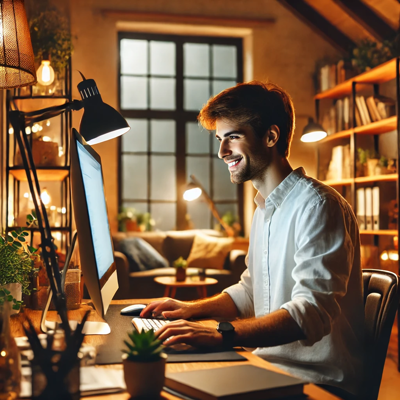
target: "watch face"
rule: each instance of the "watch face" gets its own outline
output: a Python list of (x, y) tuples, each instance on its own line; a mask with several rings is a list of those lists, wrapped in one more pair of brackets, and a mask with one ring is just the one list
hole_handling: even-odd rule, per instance
[(227, 332), (234, 331), (234, 329), (233, 325), (229, 322), (220, 322), (218, 326), (218, 331), (223, 332)]

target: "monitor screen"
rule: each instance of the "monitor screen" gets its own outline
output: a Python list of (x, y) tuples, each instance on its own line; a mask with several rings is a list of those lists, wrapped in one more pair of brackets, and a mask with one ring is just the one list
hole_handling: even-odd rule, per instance
[(113, 297), (119, 286), (113, 254), (113, 248), (107, 212), (101, 161), (100, 157), (74, 128), (71, 143), (71, 181), (74, 215), (78, 236), (80, 260), (84, 281), (96, 310), (103, 318)]

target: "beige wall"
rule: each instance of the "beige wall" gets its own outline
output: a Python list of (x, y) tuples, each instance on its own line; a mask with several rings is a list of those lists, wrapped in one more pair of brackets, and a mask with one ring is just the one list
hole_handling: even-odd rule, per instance
[[(118, 83), (117, 77), (118, 69), (117, 32), (123, 26), (125, 30), (133, 30), (168, 31), (209, 34), (230, 34), (245, 37), (245, 79), (270, 80), (287, 89), (293, 98), (297, 115), (297, 126), (290, 159), (293, 167), (304, 166), (310, 175), (315, 175), (315, 150), (313, 146), (304, 144), (299, 141), (301, 131), (307, 121), (307, 116), (313, 116), (314, 112), (312, 75), (316, 59), (335, 53), (332, 47), (284, 8), (275, 0), (199, 0), (195, 1), (181, 0), (114, 0), (111, 4), (109, 0), (70, 0), (71, 28), (74, 37), (75, 51), (73, 57), (73, 97), (79, 98), (76, 86), (80, 80), (77, 70), (81, 71), (86, 77), (95, 79), (104, 101), (115, 107), (118, 103), (117, 93)], [(205, 17), (263, 19), (273, 18), (276, 22), (252, 29), (246, 22), (231, 29), (214, 27), (212, 21), (201, 24), (211, 26), (185, 25), (180, 21), (179, 26), (168, 24), (138, 22), (128, 16), (122, 17), (104, 16), (99, 10), (111, 8), (117, 10), (127, 10), (141, 12), (200, 16)], [(118, 157), (116, 140), (95, 146), (103, 159), (105, 187), (110, 220), (112, 230), (116, 230), (117, 198), (118, 181), (117, 170)], [(245, 227), (247, 233), (253, 209), (252, 198), (253, 194), (251, 185), (246, 185), (245, 204), (246, 215)], [(80, 118), (79, 113), (74, 113), (74, 126), (78, 127)]]

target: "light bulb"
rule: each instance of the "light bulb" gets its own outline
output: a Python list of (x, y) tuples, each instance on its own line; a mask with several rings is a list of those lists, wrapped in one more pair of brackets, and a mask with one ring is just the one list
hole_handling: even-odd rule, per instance
[(42, 60), (41, 64), (37, 71), (37, 79), (40, 84), (44, 86), (47, 86), (53, 83), (54, 79), (54, 71), (50, 64), (50, 60)]
[(45, 188), (44, 188), (41, 194), (41, 199), (42, 201), (45, 206), (49, 204), (51, 200), (51, 198), (49, 194)]
[(184, 200), (188, 201), (192, 201), (198, 198), (202, 194), (202, 190), (199, 188), (195, 188), (187, 190), (186, 190), (183, 196)]

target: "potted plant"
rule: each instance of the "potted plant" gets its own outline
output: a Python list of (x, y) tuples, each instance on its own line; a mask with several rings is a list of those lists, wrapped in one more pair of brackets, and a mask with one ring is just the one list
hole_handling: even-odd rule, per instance
[(118, 221), (119, 231), (125, 232), (128, 231), (138, 231), (138, 227), (136, 213), (135, 208), (121, 207), (119, 212), (117, 216)]
[(178, 259), (173, 262), (173, 266), (176, 270), (176, 281), (181, 282), (181, 281), (185, 281), (186, 278), (186, 274), (187, 262), (183, 257), (179, 257)]
[(37, 249), (31, 246), (26, 243), (26, 238), (30, 234), (22, 228), (17, 228), (4, 236), (0, 236), (0, 298), (4, 301), (8, 301), (12, 303), (12, 313), (18, 313), (22, 303), (22, 293), (30, 295), (30, 288), (31, 276), (34, 271), (34, 260), (39, 257), (36, 253)]
[(167, 356), (163, 351), (163, 347), (161, 341), (156, 338), (152, 328), (147, 332), (143, 330), (139, 332), (135, 330), (131, 333), (128, 332), (129, 340), (124, 340), (126, 347), (123, 351), (123, 362), (124, 376), (128, 393), (134, 398), (158, 398), (161, 391), (164, 385), (165, 373), (165, 367)]

